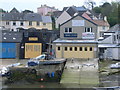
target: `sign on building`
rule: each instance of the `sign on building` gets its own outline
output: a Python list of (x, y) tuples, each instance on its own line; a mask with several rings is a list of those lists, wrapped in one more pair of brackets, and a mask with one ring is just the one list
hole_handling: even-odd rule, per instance
[(84, 32), (86, 33), (82, 33), (82, 39), (95, 39), (95, 34), (90, 32)]
[(77, 33), (64, 33), (64, 37), (77, 37)]
[(85, 22), (84, 20), (72, 20), (72, 26), (84, 26)]

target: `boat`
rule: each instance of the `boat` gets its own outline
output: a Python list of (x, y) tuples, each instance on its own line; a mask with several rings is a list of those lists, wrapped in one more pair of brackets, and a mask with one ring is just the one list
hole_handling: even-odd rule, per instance
[(112, 69), (120, 69), (120, 62), (113, 64), (110, 65), (111, 70)]

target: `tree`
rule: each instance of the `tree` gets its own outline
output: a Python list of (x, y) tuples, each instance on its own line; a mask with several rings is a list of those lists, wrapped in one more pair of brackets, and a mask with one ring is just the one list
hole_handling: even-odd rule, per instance
[(96, 13), (101, 13), (101, 8), (100, 7), (96, 7), (92, 9), (94, 10), (93, 11)]
[(110, 3), (106, 2), (104, 3), (102, 3), (104, 4), (98, 7), (94, 7), (93, 10), (93, 11), (97, 13), (101, 13), (103, 16), (107, 16), (107, 19), (110, 25), (111, 26), (116, 25), (114, 24), (120, 23), (120, 2), (114, 2)]
[(108, 16), (111, 12), (112, 7), (110, 3), (107, 2), (105, 3), (101, 6), (101, 12), (103, 16)]
[(87, 0), (85, 3), (87, 7), (93, 9), (94, 8), (94, 4), (95, 5), (97, 4), (92, 0)]

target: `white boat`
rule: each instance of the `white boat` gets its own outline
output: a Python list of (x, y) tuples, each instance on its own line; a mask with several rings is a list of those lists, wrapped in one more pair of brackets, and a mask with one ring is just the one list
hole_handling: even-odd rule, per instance
[(112, 69), (120, 69), (120, 62), (113, 64), (110, 65), (111, 70)]

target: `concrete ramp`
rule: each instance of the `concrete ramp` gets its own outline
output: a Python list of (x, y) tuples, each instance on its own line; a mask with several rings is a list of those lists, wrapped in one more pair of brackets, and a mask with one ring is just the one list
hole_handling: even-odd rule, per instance
[(84, 59), (80, 60), (82, 59), (68, 59), (65, 66), (62, 76), (60, 83), (65, 84), (74, 83), (82, 85), (91, 85), (91, 83), (94, 87), (94, 85), (98, 85), (99, 84), (99, 80), (98, 67), (98, 59), (91, 59), (87, 60), (86, 58), (86, 60)]

